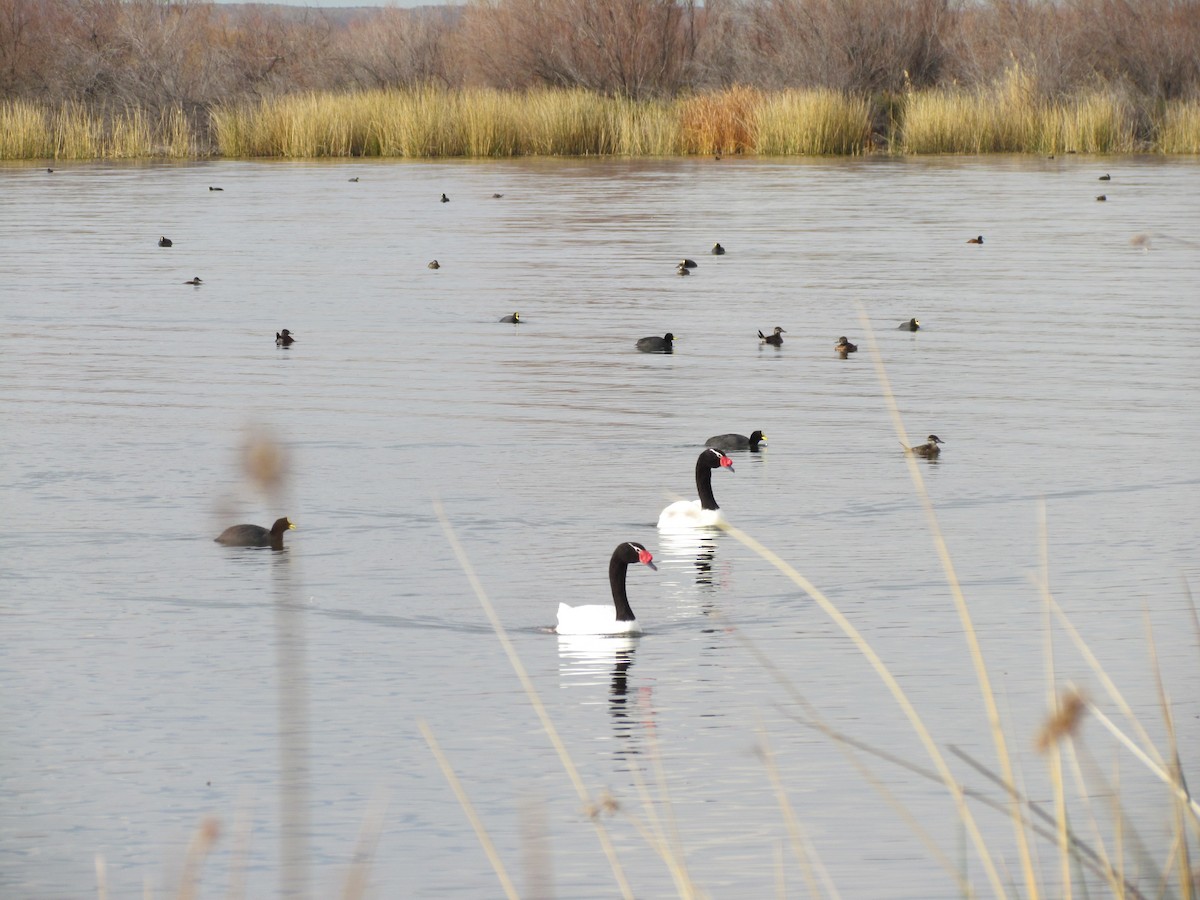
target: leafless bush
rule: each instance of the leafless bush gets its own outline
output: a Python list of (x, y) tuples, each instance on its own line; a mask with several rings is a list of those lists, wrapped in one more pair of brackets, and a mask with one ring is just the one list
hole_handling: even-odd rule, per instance
[(340, 85), (369, 88), (414, 86), (422, 84), (437, 83), (449, 86), (458, 80), (458, 74), (451, 71), (447, 52), (453, 25), (450, 19), (436, 10), (384, 8), (374, 15), (352, 21), (337, 38), (336, 54), (341, 63)]
[(537, 86), (580, 87), (614, 96), (655, 97), (741, 85), (762, 89), (822, 87), (872, 96), (883, 110), (888, 95), (910, 87), (991, 85), (1017, 64), (1034, 91), (1051, 98), (1114, 85), (1145, 109), (1162, 100), (1200, 96), (1200, 0), (710, 0), (698, 7), (690, 0), (477, 0), (471, 6), (413, 10), (385, 8), (351, 10), (141, 0), (0, 0), (0, 100), (77, 101), (99, 108), (185, 109), (197, 122), (212, 104), (308, 90), (468, 84), (515, 89)]
[(765, 0), (747, 4), (743, 13), (754, 55), (748, 66), (751, 81), (766, 87), (825, 87), (865, 94), (901, 89), (907, 82), (919, 87), (938, 82), (947, 63), (947, 31), (954, 26), (955, 10), (949, 0)]
[(695, 46), (695, 9), (691, 0), (678, 3), (673, 0), (486, 0), (472, 7), (464, 21), (464, 45), (474, 48), (474, 72), (481, 80), (496, 87), (518, 88), (536, 85), (585, 88), (608, 94), (636, 98), (674, 93), (683, 86), (685, 72)]

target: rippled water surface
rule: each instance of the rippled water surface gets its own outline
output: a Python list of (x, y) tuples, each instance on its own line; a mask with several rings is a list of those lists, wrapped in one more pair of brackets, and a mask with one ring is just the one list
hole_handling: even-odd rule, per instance
[[(201, 896), (335, 895), (356, 871), (375, 897), (500, 897), (502, 886), (419, 725), (426, 722), (520, 894), (570, 898), (670, 896), (691, 886), (711, 897), (806, 895), (810, 879), (853, 897), (959, 897), (963, 892), (938, 855), (986, 894), (987, 874), (943, 785), (824, 736), (811, 720), (928, 769), (933, 765), (890, 692), (841, 629), (796, 585), (729, 534), (660, 537), (654, 523), (667, 501), (694, 495), (693, 464), (706, 436), (763, 429), (769, 445), (713, 478), (725, 516), (809, 577), (877, 650), (945, 753), (951, 744), (1000, 771), (963, 628), (868, 351), (867, 316), (911, 440), (936, 432), (945, 442), (940, 461), (918, 465), (974, 621), (1023, 789), (1050, 804), (1048, 766), (1031, 748), (1054, 684), (1076, 683), (1126, 730), (1133, 729), (1061, 626), (1048, 655), (1038, 502), (1045, 500), (1050, 589), (1160, 748), (1168, 746), (1146, 627), (1150, 625), (1186, 768), (1200, 739), (1196, 639), (1184, 582), (1197, 576), (1200, 416), (1200, 165), (1194, 160), (737, 161), (98, 165), (0, 169), (0, 730), (0, 895), (33, 898), (97, 896), (97, 856), (109, 897), (173, 896), (200, 822), (215, 820), (221, 831), (200, 871)], [(1091, 716), (1081, 726), (1083, 783), (1105, 809), (1113, 773), (1149, 859), (1165, 864), (1173, 814), (1164, 790)], [(639, 639), (560, 638), (546, 632), (559, 602), (608, 602), (607, 557), (626, 539), (647, 544), (660, 566), (629, 571), (629, 597), (646, 631)], [(436, 518), (438, 498), (589, 794), (590, 819)], [(240, 448), (263, 432), (286, 448), (289, 477), (273, 497), (242, 474)], [(283, 552), (223, 549), (211, 537), (232, 522), (269, 523), (285, 513), (298, 524)], [(1001, 813), (970, 805), (1004, 881), (1022, 877), (1012, 829)], [(680, 338), (673, 356), (638, 354), (635, 339), (671, 331)], [(953, 755), (955, 778), (1000, 800), (1002, 792)], [(1045, 884), (1058, 878), (1053, 844), (1034, 839)], [(782, 349), (759, 347), (756, 330), (787, 329)], [(1130, 878), (1156, 886), (1154, 870), (1130, 853)], [(831, 349), (843, 333), (864, 349), (843, 361)], [(288, 351), (273, 346), (282, 326), (298, 336)], [(684, 255), (700, 263), (687, 279), (673, 273)], [(922, 824), (933, 850), (893, 804)]]

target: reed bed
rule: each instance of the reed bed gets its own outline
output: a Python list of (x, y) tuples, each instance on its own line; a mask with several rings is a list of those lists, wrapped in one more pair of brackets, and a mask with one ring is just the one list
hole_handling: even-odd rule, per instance
[(755, 119), (764, 102), (762, 91), (747, 87), (735, 87), (722, 92), (699, 95), (680, 101), (679, 120), (686, 152), (702, 155), (735, 154), (753, 151), (756, 143)]
[(0, 102), (0, 160), (29, 159), (64, 159), (68, 160), (158, 158), (193, 158), (199, 154), (190, 123), (182, 109), (177, 107), (165, 109), (156, 117), (144, 109), (131, 107), (115, 110), (91, 108), (79, 102), (66, 103), (54, 109), (21, 100)]
[(866, 150), (871, 132), (871, 115), (869, 105), (865, 98), (853, 97), (830, 90), (808, 91), (789, 91), (768, 95), (755, 112), (755, 152), (763, 155), (800, 156), (823, 155), (860, 155)]
[(977, 154), (995, 152), (1053, 153), (1070, 151), (1095, 154), (1129, 153), (1139, 149), (1134, 108), (1124, 95), (1116, 91), (1096, 91), (1054, 102), (1041, 97), (1029, 77), (1015, 67), (999, 82), (987, 88), (974, 90), (939, 90), (909, 93), (904, 104), (898, 151), (907, 154)]
[(1156, 145), (1159, 152), (1165, 154), (1200, 154), (1200, 99), (1189, 101), (1174, 101), (1166, 105), (1157, 126), (1157, 138)]
[[(1151, 112), (1117, 89), (1100, 89), (1056, 101), (1042, 97), (1032, 79), (1016, 67), (988, 88), (912, 91), (898, 99), (869, 99), (831, 90), (788, 90), (769, 92), (743, 86), (671, 100), (633, 100), (576, 89), (545, 89), (515, 92), (483, 88), (455, 90), (431, 86), (346, 93), (310, 92), (214, 106), (203, 121), (190, 120), (179, 107), (155, 115), (138, 108), (96, 109), (74, 102), (51, 108), (20, 100), (0, 102), (0, 159), (188, 158), (209, 155), (237, 158), (319, 158), (374, 157), (407, 158), (550, 156), (659, 156), (752, 154), (776, 156), (857, 155), (882, 149), (893, 154), (1079, 153), (1102, 154), (1148, 151), (1175, 154), (1200, 153), (1200, 101), (1172, 101)], [(885, 101), (893, 128), (881, 147), (874, 144), (870, 128)]]

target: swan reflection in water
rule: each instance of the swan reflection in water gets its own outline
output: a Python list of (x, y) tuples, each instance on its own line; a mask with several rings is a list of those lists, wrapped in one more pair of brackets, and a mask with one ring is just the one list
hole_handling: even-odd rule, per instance
[[(563, 687), (597, 688), (604, 684), (607, 688), (607, 704), (614, 735), (621, 742), (613, 752), (618, 758), (640, 754), (640, 726), (652, 723), (651, 688), (647, 686), (635, 690), (631, 696), (629, 690), (629, 676), (639, 638), (625, 635), (559, 635), (560, 671)], [(598, 703), (600, 695), (598, 691), (590, 696)]]
[(692, 531), (693, 532), (661, 533), (659, 537), (659, 562), (665, 575), (675, 573), (682, 579), (684, 574), (689, 568), (693, 570), (696, 586), (707, 591), (714, 587), (714, 574), (713, 567), (717, 546), (717, 536), (714, 532)]

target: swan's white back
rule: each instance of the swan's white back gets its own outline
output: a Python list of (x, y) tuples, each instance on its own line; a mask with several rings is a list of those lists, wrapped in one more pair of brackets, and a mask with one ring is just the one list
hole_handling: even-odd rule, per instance
[(697, 528), (712, 527), (724, 521), (721, 510), (703, 510), (700, 499), (691, 501), (677, 501), (667, 506), (660, 515), (657, 526), (662, 531), (685, 531)]
[(573, 607), (561, 602), (558, 608), (556, 632), (561, 635), (633, 634), (642, 632), (641, 625), (636, 619), (618, 622), (613, 604), (597, 605), (586, 605)]

